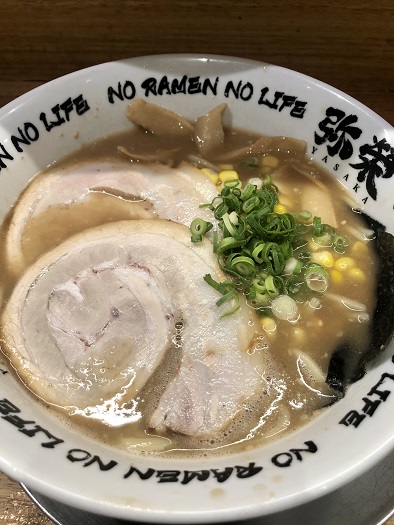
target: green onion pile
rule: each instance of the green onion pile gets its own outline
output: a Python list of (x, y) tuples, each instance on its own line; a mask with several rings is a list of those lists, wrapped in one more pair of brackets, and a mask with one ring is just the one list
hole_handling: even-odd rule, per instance
[(328, 287), (328, 274), (325, 268), (311, 259), (311, 253), (305, 249), (311, 239), (318, 245), (331, 247), (339, 253), (343, 253), (348, 245), (346, 238), (337, 236), (333, 227), (322, 223), (319, 217), (314, 217), (310, 225), (311, 213), (305, 210), (297, 213), (277, 213), (274, 209), (279, 201), (279, 190), (270, 177), (259, 187), (248, 182), (244, 185), (237, 179), (225, 181), (220, 192), (210, 203), (199, 206), (210, 209), (218, 223), (218, 230), (213, 230), (213, 224), (197, 217), (191, 224), (191, 240), (195, 243), (202, 241), (203, 236), (212, 230), (213, 251), (217, 254), (219, 267), (230, 277), (221, 283), (214, 280), (208, 273), (203, 279), (222, 294), (222, 298), (217, 302), (218, 306), (233, 299), (233, 306), (224, 315), (230, 315), (239, 308), (238, 293), (242, 292), (250, 304), (262, 315), (270, 315), (273, 301), (281, 296), (287, 296), (287, 309), (290, 302), (302, 303), (315, 294), (321, 295)]

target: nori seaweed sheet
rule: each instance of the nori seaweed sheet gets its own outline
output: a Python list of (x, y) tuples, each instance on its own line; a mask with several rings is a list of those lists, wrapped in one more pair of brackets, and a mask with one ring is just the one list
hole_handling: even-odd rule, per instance
[(328, 385), (338, 392), (339, 398), (343, 395), (349, 385), (365, 376), (366, 366), (386, 348), (393, 336), (394, 328), (394, 236), (387, 232), (385, 226), (362, 212), (363, 218), (369, 228), (375, 232), (374, 246), (378, 257), (379, 263), (376, 295), (376, 303), (371, 325), (371, 341), (365, 353), (361, 356), (357, 356), (357, 349), (352, 348), (352, 342), (344, 342), (340, 344), (333, 354), (330, 360), (326, 381)]

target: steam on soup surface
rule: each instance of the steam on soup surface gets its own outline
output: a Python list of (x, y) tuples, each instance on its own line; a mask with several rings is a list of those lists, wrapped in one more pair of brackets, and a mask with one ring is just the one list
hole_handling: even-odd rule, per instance
[[(378, 263), (360, 215), (352, 210), (348, 196), (338, 182), (305, 157), (305, 144), (294, 139), (259, 137), (242, 130), (223, 129), (221, 122), (224, 104), (193, 123), (138, 100), (129, 108), (129, 118), (138, 125), (128, 132), (91, 145), (36, 176), (23, 193), (1, 228), (3, 282), (2, 349), (29, 389), (50, 406), (66, 411), (68, 421), (100, 440), (129, 451), (194, 454), (224, 453), (263, 443), (296, 429), (343, 394), (326, 382), (331, 356), (339, 349), (345, 349), (349, 379), (370, 342), (370, 321), (375, 305), (375, 279)], [(146, 121), (140, 117), (152, 112), (154, 117)]]

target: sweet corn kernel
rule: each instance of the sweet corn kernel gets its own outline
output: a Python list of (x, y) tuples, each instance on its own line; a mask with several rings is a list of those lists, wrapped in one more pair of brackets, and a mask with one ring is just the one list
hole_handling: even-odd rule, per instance
[(364, 271), (359, 268), (355, 267), (350, 269), (349, 268), (348, 276), (352, 279), (359, 282), (365, 282), (366, 280), (366, 275)]
[(325, 325), (324, 324), (323, 320), (315, 316), (314, 317), (307, 321), (306, 324), (307, 328), (321, 328)]
[(272, 155), (267, 155), (261, 158), (261, 166), (264, 167), (275, 168), (277, 167), (279, 163), (279, 159), (276, 157)]
[(237, 171), (233, 170), (224, 170), (219, 173), (219, 178), (221, 182), (224, 182), (236, 179), (240, 179), (239, 178)]
[(292, 198), (292, 197), (281, 192), (280, 195), (279, 199), (282, 205), (287, 207), (287, 208), (291, 207), (292, 203), (293, 203)]
[(205, 175), (209, 177), (212, 182), (216, 185), (219, 181), (219, 175), (213, 169), (207, 168), (202, 168), (201, 170)]
[(352, 254), (356, 256), (365, 257), (368, 255), (369, 249), (367, 245), (361, 241), (356, 241), (352, 246), (351, 250)]
[(305, 332), (302, 328), (296, 327), (293, 332), (292, 342), (296, 343), (301, 344), (305, 342)]
[(312, 240), (310, 240), (305, 248), (308, 251), (312, 252), (316, 252), (321, 250), (322, 246), (316, 243)]
[(349, 257), (341, 257), (335, 261), (334, 265), (335, 269), (339, 270), (340, 271), (347, 271), (355, 266), (355, 262), (353, 258)]
[(286, 207), (284, 205), (280, 204), (276, 204), (274, 207), (274, 212), (279, 214), (283, 214), (286, 213)]
[(323, 266), (328, 268), (333, 266), (334, 262), (333, 256), (332, 255), (329, 251), (323, 250), (324, 251), (319, 251), (312, 253), (312, 260), (317, 263)]
[(272, 318), (268, 317), (262, 317), (260, 320), (262, 327), (265, 332), (270, 335), (274, 335), (276, 330), (276, 323)]
[(331, 269), (330, 274), (330, 281), (334, 284), (342, 284), (344, 281), (344, 276), (343, 272), (339, 271), (335, 269)]

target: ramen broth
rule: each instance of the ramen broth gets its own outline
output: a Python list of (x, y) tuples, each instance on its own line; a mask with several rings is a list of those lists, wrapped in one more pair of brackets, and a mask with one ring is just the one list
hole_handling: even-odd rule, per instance
[[(333, 264), (326, 267), (330, 277), (328, 293), (299, 305), (300, 317), (295, 322), (258, 318), (255, 327), (257, 335), (250, 351), (259, 353), (265, 366), (263, 391), (245, 402), (240, 413), (228, 427), (217, 435), (199, 439), (170, 433), (153, 437), (146, 425), (175, 370), (182, 353), (182, 322), (178, 322), (172, 341), (172, 347), (157, 370), (153, 374), (133, 404), (136, 422), (114, 426), (102, 423), (94, 418), (76, 414), (67, 416), (66, 421), (83, 432), (105, 443), (131, 452), (198, 455), (234, 452), (246, 447), (266, 443), (298, 428), (315, 416), (318, 411), (334, 402), (339, 396), (325, 381), (331, 355), (342, 344), (351, 342), (350, 351), (355, 353), (355, 359), (365, 351), (370, 339), (369, 320), (372, 316), (375, 303), (375, 274), (377, 266), (373, 249), (368, 240), (359, 240), (365, 228), (359, 215), (352, 210), (346, 192), (336, 180), (308, 159), (295, 161), (288, 153), (271, 153), (233, 163), (221, 167), (235, 169), (244, 182), (262, 172), (271, 174), (274, 184), (278, 173), (278, 186), (287, 190), (279, 195), (279, 201), (290, 213), (303, 210), (303, 187), (313, 179), (330, 193), (335, 213), (337, 231), (349, 238), (350, 244), (345, 254), (333, 254)], [(87, 198), (72, 206), (64, 205), (52, 207), (28, 222), (23, 239), (23, 247), (26, 260), (32, 262), (40, 255), (69, 236), (83, 229), (111, 221), (155, 217), (155, 213), (149, 203), (123, 195), (113, 195), (104, 190), (91, 192)], [(72, 164), (115, 158), (129, 164), (130, 160), (118, 154), (117, 147), (121, 145), (143, 154), (166, 150), (175, 150), (171, 158), (174, 164), (195, 154), (194, 147), (189, 140), (162, 139), (140, 129), (134, 129), (126, 133), (110, 137), (85, 147), (78, 153), (56, 165), (56, 169)], [(226, 152), (239, 148), (257, 139), (253, 134), (237, 130), (226, 130), (225, 146), (206, 159), (213, 164), (221, 165)], [(16, 280), (2, 260), (4, 300), (10, 295)], [(335, 299), (339, 295), (366, 306), (364, 311), (357, 311)], [(11, 214), (2, 226), (1, 238), (4, 243)], [(315, 245), (311, 251), (321, 252), (325, 249)], [(47, 177), (50, 168), (36, 177)], [(273, 357), (266, 361), (267, 351)]]

